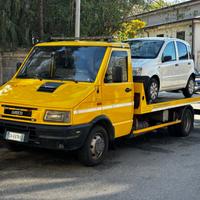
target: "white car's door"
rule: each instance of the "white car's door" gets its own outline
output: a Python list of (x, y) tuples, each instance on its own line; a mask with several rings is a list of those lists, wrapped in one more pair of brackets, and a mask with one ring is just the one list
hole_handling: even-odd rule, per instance
[(189, 58), (189, 55), (187, 46), (183, 43), (179, 41), (176, 41), (177, 48), (178, 54), (178, 63), (176, 67), (175, 68), (176, 80), (177, 78), (180, 88), (186, 86), (188, 79), (190, 75), (191, 69), (193, 65), (193, 63), (192, 59)]
[(177, 85), (177, 82), (175, 76), (176, 76), (174, 71), (176, 66), (177, 66), (177, 56), (176, 47), (174, 41), (170, 41), (166, 46), (163, 51), (161, 59), (161, 63), (159, 67), (160, 80), (161, 84), (161, 90), (167, 90), (176, 89)]

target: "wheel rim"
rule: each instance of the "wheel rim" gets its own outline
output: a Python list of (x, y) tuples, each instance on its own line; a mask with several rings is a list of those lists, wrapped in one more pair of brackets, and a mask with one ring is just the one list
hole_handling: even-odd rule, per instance
[(93, 159), (95, 160), (99, 159), (102, 155), (105, 149), (105, 142), (104, 138), (101, 133), (96, 133), (92, 139), (91, 141), (90, 148), (91, 154)]
[(190, 80), (188, 85), (188, 89), (190, 94), (193, 94), (195, 85), (193, 80)]
[(153, 82), (150, 87), (150, 91), (151, 99), (154, 100), (157, 98), (158, 92), (158, 85), (154, 82)]

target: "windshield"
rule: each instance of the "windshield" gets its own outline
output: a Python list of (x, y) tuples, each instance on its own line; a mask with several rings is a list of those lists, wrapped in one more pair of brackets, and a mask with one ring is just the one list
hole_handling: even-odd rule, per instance
[(132, 58), (139, 58), (148, 59), (152, 59), (157, 57), (161, 49), (164, 42), (165, 41), (159, 40), (135, 40), (133, 41), (128, 41), (131, 47), (131, 52)]
[(29, 57), (24, 66), (20, 71), (17, 76), (17, 78), (33, 78), (46, 79), (61, 80), (65, 80), (85, 82), (93, 82), (96, 78), (99, 69), (106, 49), (105, 47), (92, 47), (84, 46), (86, 47), (74, 46), (62, 46), (58, 47), (46, 46), (39, 47), (35, 47)]

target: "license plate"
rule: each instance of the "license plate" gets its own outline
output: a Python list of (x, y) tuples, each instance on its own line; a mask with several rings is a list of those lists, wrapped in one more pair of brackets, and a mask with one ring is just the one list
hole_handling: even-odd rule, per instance
[(24, 142), (25, 134), (13, 132), (11, 131), (7, 131), (6, 134), (6, 139), (9, 140), (21, 142)]

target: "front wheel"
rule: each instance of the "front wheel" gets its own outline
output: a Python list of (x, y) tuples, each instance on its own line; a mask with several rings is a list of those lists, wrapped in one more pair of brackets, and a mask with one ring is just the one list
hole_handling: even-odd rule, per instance
[(101, 126), (94, 126), (90, 132), (88, 137), (85, 142), (83, 146), (78, 152), (79, 159), (84, 165), (89, 166), (93, 166), (101, 163), (105, 157), (106, 154), (108, 150), (108, 134), (106, 130)]
[(156, 100), (158, 96), (159, 90), (159, 85), (158, 81), (154, 78), (151, 78), (149, 82), (149, 84), (147, 88), (147, 102), (150, 103), (154, 103)]
[(190, 98), (193, 94), (195, 90), (195, 79), (191, 76), (188, 81), (186, 88), (183, 89), (183, 93), (186, 98)]

